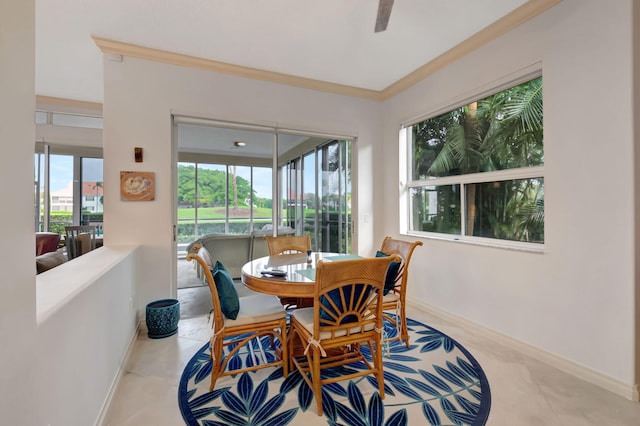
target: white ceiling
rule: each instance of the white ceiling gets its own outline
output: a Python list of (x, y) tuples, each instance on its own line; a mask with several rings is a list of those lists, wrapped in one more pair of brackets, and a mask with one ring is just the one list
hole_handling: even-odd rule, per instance
[[(273, 157), (273, 148), (274, 132), (262, 132), (251, 130), (232, 129), (205, 125), (178, 125), (178, 148), (180, 152), (184, 152), (241, 157), (245, 158), (250, 157), (267, 159)], [(280, 133), (278, 137), (278, 154), (283, 155), (311, 138), (307, 136), (289, 135)], [(236, 141), (245, 142), (246, 146), (240, 147), (234, 146)], [(314, 138), (315, 142), (320, 143), (328, 140)]]
[(523, 0), (395, 0), (387, 31), (374, 33), (378, 0), (57, 0), (36, 0), (36, 94), (40, 95), (101, 103), (103, 99), (102, 55), (91, 36), (249, 67), (373, 90), (382, 90), (527, 2)]

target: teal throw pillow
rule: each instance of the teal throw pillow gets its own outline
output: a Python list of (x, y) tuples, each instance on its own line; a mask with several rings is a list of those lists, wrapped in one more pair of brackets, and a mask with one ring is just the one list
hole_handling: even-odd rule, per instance
[(232, 278), (226, 270), (222, 269), (217, 269), (213, 275), (217, 290), (222, 312), (225, 317), (232, 320), (236, 319), (238, 315), (240, 307), (239, 301), (239, 297)]
[[(394, 287), (399, 271), (402, 262), (391, 261), (386, 274), (384, 290), (383, 294), (385, 295), (389, 293)], [(380, 251), (376, 251), (376, 257), (387, 257), (390, 256)]]
[(215, 265), (211, 269), (212, 276), (216, 271), (221, 270), (228, 272), (226, 268), (224, 266), (220, 261), (216, 261)]

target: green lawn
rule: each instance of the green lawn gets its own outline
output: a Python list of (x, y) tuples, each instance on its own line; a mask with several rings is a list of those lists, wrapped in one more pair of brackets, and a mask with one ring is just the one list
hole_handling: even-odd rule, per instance
[[(224, 207), (217, 207), (213, 208), (198, 208), (198, 219), (224, 219), (226, 214)], [(254, 208), (253, 216), (255, 220), (260, 218), (269, 219), (272, 217), (272, 209), (268, 208)], [(195, 208), (178, 208), (178, 219), (195, 219)], [(248, 207), (242, 208), (242, 207), (231, 217), (240, 218), (248, 218), (250, 213)]]

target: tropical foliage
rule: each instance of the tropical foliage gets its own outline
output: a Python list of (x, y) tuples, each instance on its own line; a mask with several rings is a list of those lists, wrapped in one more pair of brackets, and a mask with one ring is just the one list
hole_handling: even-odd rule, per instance
[[(450, 178), (446, 185), (437, 185), (438, 178), (521, 169), (544, 165), (543, 129), (542, 78), (538, 78), (416, 124), (412, 127), (413, 141), (412, 181), (433, 180), (433, 185), (412, 187), (413, 212), (420, 217), (417, 230), (460, 234), (463, 222), (466, 235), (521, 241), (544, 242), (544, 181), (542, 176), (502, 179), (487, 182), (484, 178), (478, 176), (475, 183), (453, 182)], [(465, 197), (466, 210), (462, 212), (460, 199), (461, 195)]]
[(251, 187), (249, 182), (245, 179), (234, 174), (230, 177), (231, 181), (236, 183), (226, 192), (227, 182), (227, 173), (221, 170), (215, 170), (203, 168), (198, 168), (198, 174), (197, 201), (196, 198), (196, 181), (195, 177), (196, 169), (194, 165), (178, 165), (178, 183), (177, 192), (179, 205), (188, 205), (192, 206), (197, 205), (203, 207), (224, 206), (228, 203), (237, 208), (239, 202), (244, 205), (246, 204), (244, 200), (249, 200), (251, 193)]

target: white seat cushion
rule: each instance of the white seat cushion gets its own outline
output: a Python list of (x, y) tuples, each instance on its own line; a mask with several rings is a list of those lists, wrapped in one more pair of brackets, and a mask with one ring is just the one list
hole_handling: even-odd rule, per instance
[(263, 293), (257, 292), (246, 287), (242, 282), (238, 281), (237, 280), (234, 284), (239, 297), (241, 298), (245, 297), (254, 296), (267, 296)]
[[(313, 334), (313, 322), (314, 318), (313, 307), (306, 308), (302, 308), (294, 310), (292, 316), (309, 331), (310, 334)], [(362, 326), (356, 326), (354, 327), (345, 327), (345, 328), (336, 330), (333, 336), (338, 337), (347, 335), (347, 331), (350, 331), (350, 334), (354, 334), (362, 332)], [(319, 338), (321, 340), (325, 340), (332, 337), (332, 332), (321, 332)], [(375, 324), (369, 323), (364, 326), (364, 331), (370, 331), (375, 328)]]
[(282, 318), (286, 318), (286, 311), (276, 296), (260, 294), (258, 295), (243, 297), (239, 298), (240, 308), (237, 318), (233, 321), (225, 317), (225, 327), (230, 327), (265, 321), (277, 320)]
[(400, 298), (400, 293), (390, 292), (383, 296), (383, 303), (397, 302)]

